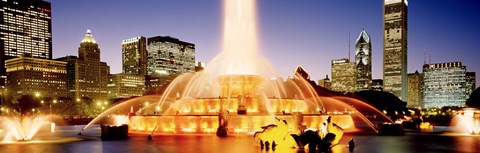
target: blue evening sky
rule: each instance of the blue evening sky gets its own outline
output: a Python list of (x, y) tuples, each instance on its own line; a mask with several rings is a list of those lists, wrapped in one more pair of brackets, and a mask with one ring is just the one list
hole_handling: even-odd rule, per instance
[[(148, 37), (169, 35), (196, 44), (196, 60), (207, 63), (221, 50), (222, 14), (222, 4), (220, 0), (70, 0), (49, 0), (52, 4), (53, 54), (54, 58), (69, 55), (77, 55), (79, 44), (85, 34), (86, 29), (91, 29), (94, 36), (100, 47), (102, 60), (109, 64), (111, 73), (121, 73), (121, 40), (142, 35)], [(301, 65), (309, 71), (313, 79), (317, 80), (331, 74), (330, 65), (332, 59), (348, 57), (348, 39), (351, 32), (352, 60), (354, 53), (354, 41), (362, 29), (366, 29), (372, 39), (373, 69), (373, 78), (382, 78), (382, 59), (383, 55), (382, 46), (382, 0), (258, 0), (261, 53), (276, 67), (279, 74), (284, 78), (291, 75), (297, 65)], [(480, 12), (480, 0), (410, 0), (408, 9), (408, 70), (410, 74), (416, 70), (420, 71), (424, 62), (424, 52), (431, 53), (431, 63), (462, 61), (467, 67), (467, 71), (475, 71), (480, 76)], [(477, 87), (480, 83), (480, 79), (477, 79)]]

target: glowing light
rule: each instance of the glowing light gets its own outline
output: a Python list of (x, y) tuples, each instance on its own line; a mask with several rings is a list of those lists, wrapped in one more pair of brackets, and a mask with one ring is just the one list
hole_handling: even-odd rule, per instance
[(4, 124), (6, 127), (7, 134), (5, 136), (3, 141), (5, 142), (14, 141), (28, 141), (32, 140), (33, 136), (37, 133), (41, 126), (47, 123), (47, 118), (43, 117), (32, 118), (28, 117), (20, 118), (14, 117), (10, 117), (12, 118), (4, 118)]

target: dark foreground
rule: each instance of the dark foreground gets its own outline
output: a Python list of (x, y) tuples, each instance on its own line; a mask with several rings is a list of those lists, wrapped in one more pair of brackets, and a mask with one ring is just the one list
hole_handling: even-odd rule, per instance
[[(66, 141), (34, 142), (26, 144), (12, 143), (8, 144), (6, 143), (0, 144), (0, 153), (7, 153), (66, 152), (70, 153), (99, 152), (111, 153), (128, 152), (137, 152), (146, 153), (150, 152), (171, 153), (177, 152), (188, 153), (220, 153), (224, 152), (233, 153), (244, 153), (267, 152), (284, 153), (303, 152), (299, 150), (291, 149), (261, 150), (259, 146), (255, 144), (252, 136), (242, 136), (221, 138), (214, 136), (154, 136), (152, 141), (148, 141), (146, 135), (131, 135), (128, 140), (110, 141), (100, 141), (100, 127), (94, 127), (87, 131), (83, 132), (83, 136), (77, 136), (79, 126), (68, 126), (66, 127), (57, 127), (57, 131), (52, 135), (45, 131), (40, 133), (37, 139), (46, 139), (50, 140), (55, 139), (60, 140), (64, 139)], [(456, 134), (434, 133), (408, 133), (404, 136), (386, 136), (364, 135), (345, 135), (340, 145), (334, 146), (332, 152), (336, 153), (350, 152), (346, 146), (348, 140), (352, 137), (357, 145), (353, 152), (358, 153), (397, 153), (426, 152), (455, 152), (472, 153), (480, 151), (480, 136), (468, 136)]]

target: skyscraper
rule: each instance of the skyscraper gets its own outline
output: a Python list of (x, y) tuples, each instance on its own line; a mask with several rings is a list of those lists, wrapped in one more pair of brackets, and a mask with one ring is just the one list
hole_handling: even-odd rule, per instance
[(128, 74), (130, 74), (142, 76), (146, 76), (147, 74), (147, 57), (146, 38), (141, 36), (137, 37), (126, 39), (122, 41), (122, 69), (123, 73)]
[(52, 43), (51, 8), (51, 3), (41, 0), (2, 0), (0, 3), (0, 88), (5, 86), (6, 73), (5, 70), (5, 60), (6, 60), (25, 55), (36, 58), (48, 59), (52, 59)]
[(109, 66), (104, 62), (100, 62), (100, 50), (98, 45), (92, 35), (89, 29), (87, 33), (81, 42), (78, 50), (79, 56), (77, 57), (69, 56), (62, 58), (57, 59), (67, 62), (67, 83), (68, 97), (77, 99), (81, 99), (83, 97), (87, 97), (93, 100), (106, 100), (108, 95), (107, 89), (109, 70)]
[(422, 74), (421, 74), (417, 71), (414, 73), (408, 74), (408, 96), (407, 107), (422, 107), (423, 105), (423, 79)]
[(408, 28), (407, 24), (408, 2), (407, 0), (384, 0), (383, 21), (383, 48), (384, 52), (383, 59), (383, 69), (384, 91), (391, 92), (402, 100), (407, 100), (407, 32)]
[(467, 72), (466, 75), (467, 78), (466, 82), (467, 90), (466, 95), (467, 93), (467, 100), (476, 88), (476, 73), (474, 72)]
[(148, 45), (147, 50), (148, 54), (147, 63), (148, 63), (147, 70), (147, 74), (145, 88), (146, 94), (157, 94), (162, 93), (168, 84), (177, 76), (183, 73), (190, 72), (195, 72), (195, 45), (191, 43), (185, 42), (178, 39), (167, 36), (159, 36), (153, 37), (147, 39)]
[(466, 67), (460, 62), (451, 62), (447, 63), (427, 64), (423, 65), (424, 90), (424, 107), (429, 108), (435, 107), (454, 106), (463, 106), (465, 103), (467, 98), (466, 91)]
[(185, 42), (178, 39), (167, 36), (158, 36), (154, 37), (148, 38), (148, 49), (147, 47), (148, 55), (148, 68), (147, 66), (148, 75), (152, 75), (154, 76), (160, 74), (160, 75), (165, 74), (169, 75), (174, 74), (179, 74), (187, 72), (195, 72), (195, 45), (191, 43)]
[(356, 50), (355, 58), (356, 70), (356, 90), (358, 91), (367, 90), (371, 90), (372, 82), (372, 52), (371, 41), (370, 37), (366, 31), (364, 30), (363, 29), (356, 40), (355, 50)]
[(333, 91), (346, 92), (355, 92), (356, 90), (356, 86), (355, 63), (351, 63), (349, 59), (345, 58), (341, 58), (343, 59), (338, 59), (332, 60), (331, 71), (332, 80), (331, 83), (331, 88)]

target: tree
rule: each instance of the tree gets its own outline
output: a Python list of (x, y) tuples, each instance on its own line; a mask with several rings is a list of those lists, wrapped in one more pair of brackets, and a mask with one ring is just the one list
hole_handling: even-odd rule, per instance
[(475, 89), (467, 100), (466, 103), (467, 106), (472, 107), (480, 108), (480, 87), (476, 89)]
[(354, 93), (358, 96), (363, 99), (368, 103), (376, 108), (381, 111), (384, 110), (386, 111), (388, 116), (394, 116), (396, 113), (401, 114), (405, 113), (409, 113), (409, 112), (406, 108), (406, 102), (401, 101), (399, 98), (392, 94), (388, 92), (380, 91), (361, 91)]
[(33, 113), (33, 109), (38, 109), (40, 106), (40, 99), (35, 97), (32, 95), (22, 95), (18, 100), (18, 104), (16, 108), (17, 111), (24, 115), (28, 114)]

